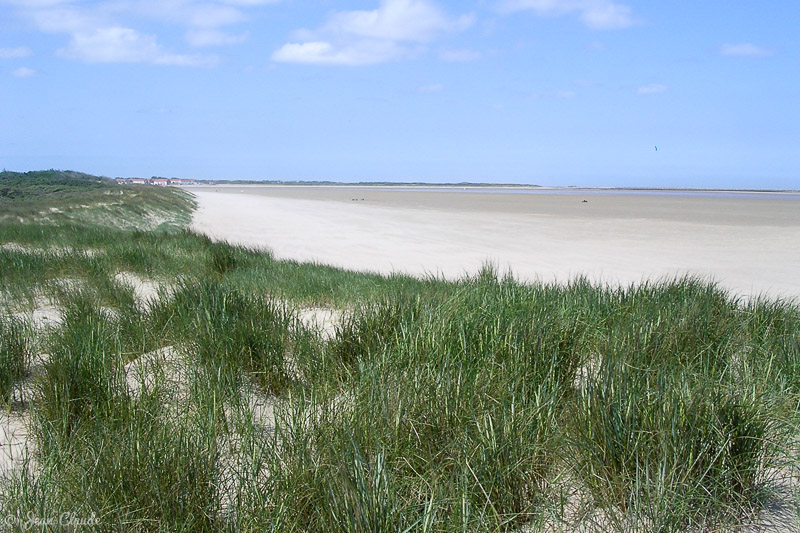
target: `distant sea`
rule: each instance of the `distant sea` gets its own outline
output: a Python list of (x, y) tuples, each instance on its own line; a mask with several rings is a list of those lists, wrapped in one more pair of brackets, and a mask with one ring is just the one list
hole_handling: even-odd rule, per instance
[[(602, 196), (604, 195), (645, 196), (658, 196), (677, 197), (747, 199), (745, 198), (800, 201), (800, 192), (756, 191), (745, 191), (666, 189), (593, 189), (571, 188), (527, 188), (519, 187), (497, 188), (482, 186), (478, 187), (434, 186), (432, 187), (407, 187), (397, 188), (398, 191), (451, 193), (455, 192), (481, 194), (509, 194)], [(367, 186), (362, 190), (370, 190)]]

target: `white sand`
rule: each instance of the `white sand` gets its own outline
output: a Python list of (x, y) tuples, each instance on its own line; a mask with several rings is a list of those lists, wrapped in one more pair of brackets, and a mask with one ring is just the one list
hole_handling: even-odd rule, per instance
[(26, 412), (22, 413), (7, 411), (0, 412), (0, 479), (7, 477), (16, 469), (21, 467), (31, 452), (30, 442), (28, 434), (29, 417)]
[(358, 270), (443, 275), (450, 278), (477, 271), (488, 260), (504, 271), (509, 268), (522, 280), (565, 281), (579, 274), (596, 281), (627, 284), (649, 279), (691, 274), (718, 281), (722, 286), (744, 296), (761, 295), (796, 298), (800, 295), (800, 197), (793, 195), (666, 196), (613, 193), (531, 194), (424, 191), (386, 188), (246, 186), (193, 187), (199, 206), (192, 223), (193, 229), (230, 242), (271, 249), (278, 258), (312, 261)]
[(133, 291), (134, 297), (138, 306), (143, 309), (147, 306), (149, 302), (157, 300), (159, 296), (159, 290), (162, 286), (155, 281), (143, 278), (132, 272), (117, 272), (114, 277), (116, 282), (129, 286)]

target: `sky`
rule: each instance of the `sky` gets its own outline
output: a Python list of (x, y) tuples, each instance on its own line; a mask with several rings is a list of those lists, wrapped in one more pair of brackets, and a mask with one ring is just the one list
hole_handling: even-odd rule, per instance
[(800, 3), (796, 0), (748, 2), (679, 0), (352, 0), (0, 0), (0, 166), (9, 170), (69, 169), (113, 177), (158, 176), (209, 179), (523, 183), (543, 185), (800, 189)]

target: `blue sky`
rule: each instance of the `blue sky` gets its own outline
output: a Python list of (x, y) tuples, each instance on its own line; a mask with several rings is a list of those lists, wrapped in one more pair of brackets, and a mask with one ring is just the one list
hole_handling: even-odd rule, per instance
[(512, 182), (548, 185), (767, 188), (800, 188), (800, 4), (795, 0), (762, 2), (605, 0), (361, 0), (357, 1), (273, 0), (0, 0), (0, 165), (10, 170), (71, 169), (110, 176), (170, 176), (209, 179), (312, 179), (346, 181)]

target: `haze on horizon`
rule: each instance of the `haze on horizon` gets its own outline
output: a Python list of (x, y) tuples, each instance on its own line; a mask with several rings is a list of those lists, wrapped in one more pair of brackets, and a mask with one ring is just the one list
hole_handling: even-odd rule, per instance
[(800, 189), (800, 131), (798, 2), (772, 0), (758, 3), (621, 0), (381, 0), (292, 2), (288, 0), (0, 0), (0, 165), (8, 170), (71, 169), (110, 176), (169, 176), (214, 179), (524, 183), (546, 185)]

